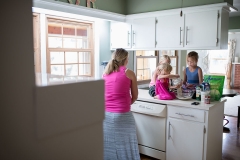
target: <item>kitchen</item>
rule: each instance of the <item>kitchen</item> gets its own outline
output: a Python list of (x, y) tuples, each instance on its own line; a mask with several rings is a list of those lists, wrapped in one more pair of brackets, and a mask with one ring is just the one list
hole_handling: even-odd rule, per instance
[[(33, 7), (30, 1), (25, 4), (16, 1), (17, 7), (6, 4), (6, 8), (10, 7), (16, 10), (16, 13), (9, 10), (6, 13), (12, 21), (6, 20), (6, 16), (1, 18), (4, 22), (10, 26), (14, 26), (17, 21), (20, 30), (25, 32), (20, 33), (13, 29), (12, 31), (5, 36), (6, 38), (11, 35), (15, 37), (11, 42), (7, 41), (2, 42), (3, 46), (14, 46), (2, 51), (2, 53), (16, 53), (16, 55), (4, 54), (2, 59), (7, 60), (3, 62), (4, 66), (2, 70), (3, 75), (2, 80), (2, 87), (4, 92), (3, 96), (3, 110), (1, 118), (3, 118), (2, 122), (6, 122), (2, 129), (5, 130), (2, 142), (5, 142), (6, 146), (6, 151), (4, 156), (8, 155), (12, 157), (16, 156), (25, 157), (25, 159), (35, 159), (33, 155), (38, 155), (43, 158), (48, 159), (52, 156), (47, 150), (47, 148), (56, 147), (55, 154), (59, 150), (64, 151), (64, 146), (60, 146), (59, 140), (60, 141), (67, 146), (74, 146), (69, 142), (66, 141), (70, 139), (68, 134), (62, 129), (59, 126), (59, 130), (54, 130), (50, 133), (49, 129), (51, 126), (48, 127), (48, 133), (41, 132), (40, 140), (36, 141), (34, 137), (36, 128), (34, 126), (35, 118), (33, 118), (33, 110), (35, 110), (35, 103), (32, 99), (36, 98), (36, 95), (33, 96), (33, 88), (37, 90), (37, 94), (43, 96), (40, 92), (45, 92), (44, 89), (50, 89), (54, 90), (54, 87), (38, 88), (39, 89), (34, 88), (35, 84), (34, 78), (33, 63), (33, 55), (27, 55), (29, 54), (19, 56), (18, 52), (21, 48), (24, 52), (28, 53), (32, 52), (28, 45), (33, 43), (30, 36), (27, 33), (31, 30), (31, 25), (28, 21), (32, 15), (26, 15), (31, 13), (29, 8)], [(111, 51), (104, 49), (104, 44), (110, 48), (110, 41), (100, 41), (98, 45), (102, 48), (98, 49), (103, 51), (105, 55), (99, 55), (100, 62), (109, 59)], [(60, 132), (64, 133), (61, 140), (57, 137), (51, 139), (45, 138), (43, 142), (41, 138), (47, 135), (47, 134), (56, 134), (54, 132)], [(71, 90), (67, 89), (67, 85), (63, 85), (61, 89), (56, 89), (62, 93), (67, 90), (70, 94)], [(78, 152), (74, 147), (67, 153), (80, 157), (80, 154), (73, 154)], [(70, 128), (65, 128), (65, 131), (69, 130), (73, 132), (79, 126), (73, 126)], [(92, 140), (97, 141), (101, 144), (101, 140), (93, 137), (96, 135), (91, 135)], [(102, 153), (97, 148), (95, 150), (97, 155), (101, 156)], [(74, 142), (76, 134), (74, 132), (70, 141)], [(92, 115), (98, 117), (99, 122), (102, 116)], [(26, 37), (23, 42), (21, 37)], [(86, 142), (85, 148), (89, 147)], [(102, 91), (100, 86), (99, 94)], [(27, 28), (25, 24), (30, 24)], [(7, 68), (9, 65), (14, 67)], [(64, 122), (64, 121), (59, 118), (63, 124)], [(91, 95), (90, 93), (86, 93), (84, 94)], [(90, 103), (89, 99), (86, 103)], [(99, 103), (103, 103), (100, 99)], [(16, 107), (19, 105), (24, 107)], [(99, 133), (99, 137), (101, 137), (101, 133)], [(29, 153), (25, 152), (29, 149)], [(88, 150), (84, 150), (90, 154)], [(19, 19), (19, 16), (24, 18)], [(56, 91), (51, 92), (56, 94)], [(76, 147), (81, 147), (76, 144)], [(75, 87), (76, 86), (72, 86), (71, 89)], [(8, 142), (15, 142), (13, 143), (6, 143)], [(2, 35), (5, 35), (3, 31)], [(14, 109), (10, 108), (14, 106)], [(89, 114), (93, 114), (90, 111)], [(97, 129), (100, 126), (96, 126)], [(81, 143), (81, 140), (77, 141)], [(7, 154), (15, 153), (11, 155)], [(12, 106), (8, 108), (7, 106)], [(1, 15), (5, 16), (5, 14)], [(9, 28), (9, 30), (13, 28)], [(60, 99), (62, 98), (56, 97)], [(43, 123), (49, 122), (47, 121)]]

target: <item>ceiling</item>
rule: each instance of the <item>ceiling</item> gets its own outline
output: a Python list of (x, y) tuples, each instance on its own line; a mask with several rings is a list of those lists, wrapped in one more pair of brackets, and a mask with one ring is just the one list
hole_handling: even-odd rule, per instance
[(239, 11), (231, 12), (230, 12), (229, 16), (232, 17), (236, 16), (240, 16), (240, 0), (233, 0), (233, 7), (237, 8), (238, 10)]

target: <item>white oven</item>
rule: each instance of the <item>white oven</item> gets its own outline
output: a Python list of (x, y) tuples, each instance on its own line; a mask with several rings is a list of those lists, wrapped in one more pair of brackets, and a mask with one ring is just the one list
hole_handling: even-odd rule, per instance
[(139, 146), (139, 152), (145, 155), (146, 155), (163, 160), (167, 159), (166, 158), (166, 123), (167, 109), (166, 105), (151, 103), (149, 102), (137, 101), (131, 106), (131, 110), (135, 119), (135, 121), (137, 129), (137, 135)]

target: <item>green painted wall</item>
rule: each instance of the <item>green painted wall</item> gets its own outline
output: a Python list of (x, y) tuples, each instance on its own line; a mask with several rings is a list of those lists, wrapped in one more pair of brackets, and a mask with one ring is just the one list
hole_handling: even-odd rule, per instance
[(229, 29), (240, 29), (240, 16), (236, 17), (230, 17), (229, 20)]
[(110, 22), (108, 21), (102, 21), (98, 23), (98, 26), (100, 30), (99, 33), (99, 59), (100, 65), (102, 61), (109, 61), (111, 59), (110, 42), (110, 31), (109, 33), (110, 27)]
[[(126, 5), (127, 0), (96, 0), (96, 8), (101, 10), (113, 12), (122, 14), (126, 14), (127, 8), (126, 9), (127, 3)], [(80, 0), (80, 4), (81, 6), (85, 6), (86, 8), (86, 1), (88, 0)], [(68, 0), (59, 0), (57, 1), (68, 3)], [(71, 0), (75, 5), (76, 0)]]
[[(127, 0), (127, 14), (144, 13), (144, 12), (157, 11), (169, 9), (181, 8), (181, 0)], [(187, 7), (194, 6), (210, 4), (226, 2), (233, 4), (233, 0), (183, 0), (183, 7)]]

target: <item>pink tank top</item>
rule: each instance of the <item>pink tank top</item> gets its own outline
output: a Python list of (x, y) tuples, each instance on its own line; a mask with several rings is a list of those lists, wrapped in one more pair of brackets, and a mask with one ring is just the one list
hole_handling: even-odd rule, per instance
[(103, 78), (105, 81), (105, 110), (109, 112), (113, 112), (120, 113), (128, 112), (130, 111), (131, 99), (130, 93), (131, 81), (125, 74), (126, 68), (125, 66), (121, 66), (118, 72), (114, 72), (108, 75), (104, 75)]

